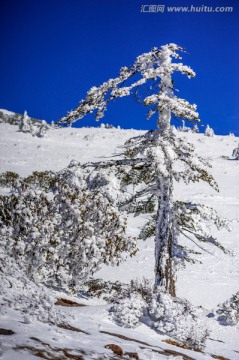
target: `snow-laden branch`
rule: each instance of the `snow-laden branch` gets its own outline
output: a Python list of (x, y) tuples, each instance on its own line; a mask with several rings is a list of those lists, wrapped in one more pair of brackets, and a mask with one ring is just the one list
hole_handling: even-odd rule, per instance
[[(71, 111), (57, 122), (59, 124), (65, 124), (69, 125), (76, 121), (81, 119), (89, 113), (95, 112), (96, 121), (103, 117), (107, 108), (107, 104), (114, 99), (121, 97), (129, 96), (132, 92), (132, 90), (146, 84), (148, 80), (153, 80), (157, 82), (159, 78), (165, 83), (167, 78), (170, 79), (173, 72), (178, 71), (186, 75), (190, 78), (195, 76), (194, 71), (188, 66), (186, 66), (181, 63), (173, 63), (168, 59), (173, 58), (180, 59), (181, 57), (177, 52), (185, 51), (181, 47), (175, 44), (169, 44), (158, 48), (154, 48), (149, 52), (138, 56), (132, 66), (128, 67), (121, 67), (118, 77), (108, 80), (98, 87), (94, 86), (88, 91), (86, 96), (75, 109)], [(198, 115), (195, 111), (195, 105), (191, 105), (180, 98), (176, 104), (176, 96), (169, 104), (161, 93), (155, 100), (148, 98), (144, 100), (144, 105), (150, 105), (157, 102), (159, 103), (158, 112), (164, 107), (169, 105), (172, 112), (177, 116), (184, 117), (189, 120), (191, 119), (198, 120)], [(124, 84), (134, 78), (135, 75), (141, 76), (141, 79), (130, 82), (132, 83), (124, 87)], [(171, 86), (171, 80), (169, 80), (168, 86)]]

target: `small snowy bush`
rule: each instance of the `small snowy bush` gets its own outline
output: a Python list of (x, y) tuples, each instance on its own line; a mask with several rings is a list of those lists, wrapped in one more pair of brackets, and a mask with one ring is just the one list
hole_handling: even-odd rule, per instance
[(45, 136), (47, 132), (51, 127), (49, 126), (45, 120), (42, 120), (41, 123), (36, 131), (35, 135), (38, 137), (42, 138), (45, 137)]
[(101, 298), (111, 303), (116, 303), (120, 300), (124, 299), (130, 296), (131, 293), (139, 293), (144, 300), (147, 300), (147, 297), (151, 294), (152, 288), (152, 282), (146, 279), (140, 280), (131, 280), (130, 284), (121, 283), (120, 281), (113, 282), (109, 281), (105, 281), (102, 279), (90, 279), (85, 282), (83, 287), (83, 291), (88, 293), (88, 295), (96, 297)]
[[(27, 188), (31, 188), (36, 190), (42, 190), (46, 192), (56, 189), (57, 184), (57, 176), (54, 172), (50, 171), (45, 171), (41, 172), (35, 171), (32, 174), (23, 179), (20, 185), (21, 189)], [(16, 184), (15, 188), (19, 187)]]
[(239, 290), (237, 293), (233, 295), (230, 299), (226, 301), (222, 304), (217, 306), (219, 307), (217, 311), (216, 312), (218, 316), (218, 321), (223, 325), (231, 325), (231, 326), (235, 325), (239, 323)]
[(204, 347), (205, 341), (209, 334), (203, 321), (200, 317), (199, 310), (189, 302), (187, 300), (174, 297), (159, 289), (160, 290), (153, 294), (148, 310), (149, 316), (152, 322), (152, 326), (161, 333), (166, 334), (182, 342), (195, 349), (200, 349)]
[(141, 280), (131, 280), (130, 284), (121, 284), (121, 286), (118, 284), (117, 290), (110, 299), (114, 304), (111, 309), (112, 315), (114, 321), (121, 326), (129, 328), (134, 328), (138, 326), (140, 322), (140, 318), (144, 315), (144, 313), (147, 308), (147, 303), (150, 299), (152, 295), (152, 282), (144, 278)]
[(212, 137), (215, 135), (214, 132), (215, 131), (211, 128), (209, 127), (211, 126), (207, 125), (204, 133), (205, 136)]
[(126, 297), (120, 300), (116, 303), (114, 305), (111, 310), (113, 314), (113, 318), (116, 323), (121, 326), (128, 328), (134, 328), (138, 326), (140, 321), (140, 319), (143, 314), (144, 310), (146, 307), (146, 303), (145, 301), (139, 293), (135, 292), (133, 292)]
[(0, 175), (0, 186), (3, 187), (10, 187), (10, 188), (14, 186), (17, 182), (19, 178), (19, 175), (17, 173), (9, 171), (6, 172), (1, 174)]
[(144, 282), (144, 285), (137, 282), (132, 282), (126, 289), (124, 288), (122, 294), (118, 294), (118, 299), (115, 298), (115, 302), (111, 310), (113, 318), (118, 325), (131, 328), (138, 326), (140, 322), (144, 322), (152, 328), (161, 333), (169, 336), (195, 349), (202, 349), (209, 334), (205, 322), (202, 318), (199, 309), (186, 300), (170, 296), (160, 287), (156, 291), (152, 289), (152, 284)]
[(118, 281), (114, 282), (108, 281), (104, 281), (103, 279), (97, 278), (99, 279), (90, 279), (85, 282), (84, 283), (82, 287), (84, 293), (93, 297), (96, 297), (101, 298), (107, 301), (111, 302), (121, 293), (122, 293), (124, 287), (126, 289), (127, 285), (122, 283)]

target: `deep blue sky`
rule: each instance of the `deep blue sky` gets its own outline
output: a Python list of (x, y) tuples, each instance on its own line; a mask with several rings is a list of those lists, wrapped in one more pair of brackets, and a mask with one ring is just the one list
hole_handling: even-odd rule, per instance
[[(98, 85), (112, 77), (117, 76), (120, 67), (132, 64), (139, 54), (149, 51), (152, 47), (174, 42), (185, 47), (190, 54), (183, 57), (183, 62), (191, 66), (197, 73), (196, 78), (190, 80), (181, 75), (176, 77), (176, 86), (180, 91), (180, 96), (198, 105), (198, 110), (203, 123), (212, 126), (217, 134), (239, 133), (239, 4), (237, 0), (101, 0), (1, 0), (0, 45), (0, 107), (21, 113), (27, 110), (29, 115), (37, 118), (56, 121), (68, 111), (76, 107), (80, 99), (84, 97), (88, 89), (94, 85)], [(155, 127), (155, 117), (145, 121), (146, 108), (138, 104), (132, 97), (125, 100), (121, 99), (111, 104), (103, 121), (126, 128), (150, 129)], [(167, 13), (141, 13), (141, 5), (149, 5), (163, 4), (170, 6), (233, 6), (233, 13)], [(80, 126), (97, 125), (92, 116), (88, 116), (79, 123)]]

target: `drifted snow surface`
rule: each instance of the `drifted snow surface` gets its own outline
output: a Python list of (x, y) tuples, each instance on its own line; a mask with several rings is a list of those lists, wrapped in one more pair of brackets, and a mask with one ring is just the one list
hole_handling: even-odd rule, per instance
[[(5, 264), (5, 274), (9, 270), (9, 282), (2, 283), (2, 288), (10, 290), (3, 295), (5, 306), (0, 309), (0, 328), (14, 330), (14, 335), (0, 335), (0, 359), (9, 360), (27, 360), (40, 358), (30, 352), (26, 347), (43, 348), (50, 354), (64, 360), (64, 348), (74, 355), (83, 354), (83, 359), (98, 359), (100, 354), (104, 354), (103, 359), (110, 359), (113, 354), (111, 350), (104, 347), (108, 344), (116, 344), (126, 352), (137, 352), (140, 359), (183, 359), (182, 354), (186, 354), (193, 359), (212, 359), (211, 355), (219, 355), (232, 360), (239, 359), (239, 326), (222, 326), (213, 317), (208, 319), (208, 326), (212, 331), (203, 353), (183, 349), (163, 342), (167, 337), (158, 334), (142, 323), (137, 329), (124, 329), (114, 324), (108, 316), (108, 306), (101, 300), (74, 297), (70, 299), (89, 305), (82, 307), (62, 307), (54, 305), (55, 299), (61, 297), (67, 298), (66, 294), (54, 292), (49, 289), (41, 288), (24, 280), (24, 275), (10, 264)], [(238, 179), (239, 161), (229, 160), (233, 150), (238, 146), (238, 138), (231, 136), (221, 136), (207, 137), (202, 134), (178, 132), (178, 136), (184, 137), (194, 144), (198, 154), (209, 160), (212, 165), (211, 171), (219, 185), (221, 192), (217, 193), (204, 184), (193, 184), (189, 186), (182, 184), (175, 184), (175, 198), (197, 202), (214, 207), (222, 215), (231, 220), (232, 232), (214, 230), (221, 243), (234, 252), (234, 256), (225, 255), (219, 250), (211, 249), (212, 254), (206, 253), (200, 256), (203, 264), (189, 265), (178, 273), (177, 286), (177, 296), (186, 298), (194, 304), (203, 307), (206, 315), (238, 291), (239, 273), (239, 187)], [(98, 128), (72, 128), (49, 130), (45, 138), (35, 138), (29, 134), (19, 133), (16, 126), (1, 123), (0, 128), (0, 172), (14, 171), (25, 177), (33, 171), (52, 170), (59, 170), (68, 165), (72, 159), (82, 162), (97, 161), (108, 158), (121, 151), (120, 146), (129, 138), (143, 133), (142, 131)], [(154, 244), (152, 239), (146, 242), (139, 241), (139, 254), (118, 267), (104, 267), (94, 276), (106, 280), (128, 282), (132, 279), (153, 278), (154, 252)], [(32, 296), (40, 302), (31, 314), (24, 312), (24, 307), (17, 304), (23, 300), (30, 303)], [(137, 235), (144, 218), (130, 218), (129, 232)], [(51, 320), (56, 323), (66, 323), (85, 332), (70, 331), (49, 323)], [(104, 332), (123, 335), (132, 340), (122, 339)], [(181, 354), (162, 354), (164, 349), (172, 350)], [(51, 306), (49, 318), (45, 315)], [(17, 345), (26, 348), (16, 350)], [(140, 341), (147, 343), (143, 345)]]

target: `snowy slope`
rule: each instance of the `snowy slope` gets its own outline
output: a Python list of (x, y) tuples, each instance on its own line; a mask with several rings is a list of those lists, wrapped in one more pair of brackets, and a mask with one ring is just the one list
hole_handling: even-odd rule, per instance
[[(69, 323), (74, 327), (79, 328), (86, 333), (72, 331), (41, 323), (36, 320), (26, 323), (22, 315), (12, 310), (5, 314), (1, 319), (0, 328), (11, 329), (17, 333), (13, 335), (0, 335), (0, 359), (35, 359), (30, 350), (13, 350), (14, 345), (25, 345), (36, 348), (43, 348), (50, 353), (45, 358), (53, 359), (56, 354), (56, 348), (61, 348), (59, 359), (64, 359), (64, 349), (80, 350), (72, 353), (85, 359), (98, 359), (97, 354), (113, 354), (111, 350), (104, 348), (108, 344), (117, 344), (126, 352), (137, 352), (140, 359), (162, 359), (169, 358), (182, 359), (182, 355), (163, 354), (163, 348), (186, 354), (193, 359), (211, 359), (210, 354), (216, 354), (232, 360), (239, 359), (239, 326), (222, 326), (214, 319), (208, 320), (208, 326), (212, 329), (211, 340), (208, 340), (205, 354), (189, 351), (163, 342), (167, 337), (157, 334), (145, 325), (141, 325), (136, 330), (128, 330), (118, 327), (108, 318), (107, 311), (108, 305), (98, 301), (78, 300), (91, 306), (75, 308), (63, 308), (59, 311), (69, 314)], [(195, 145), (198, 153), (209, 160), (212, 165), (212, 172), (219, 186), (221, 192), (217, 193), (204, 184), (199, 184), (187, 186), (183, 184), (175, 184), (175, 198), (195, 201), (215, 207), (220, 214), (231, 220), (232, 230), (229, 234), (225, 229), (217, 233), (218, 239), (227, 247), (234, 251), (234, 256), (230, 257), (216, 249), (212, 254), (204, 253), (201, 257), (203, 264), (191, 265), (179, 272), (177, 284), (177, 295), (187, 299), (196, 305), (201, 305), (209, 311), (227, 299), (238, 290), (239, 272), (239, 189), (238, 178), (239, 162), (227, 159), (238, 144), (238, 138), (231, 136), (216, 136), (212, 138), (207, 137), (202, 134), (186, 133), (178, 133), (178, 135), (186, 138)], [(50, 130), (45, 138), (36, 138), (28, 134), (19, 133), (17, 126), (1, 123), (0, 128), (0, 172), (9, 171), (14, 171), (24, 176), (36, 170), (59, 170), (68, 165), (72, 159), (82, 162), (99, 160), (111, 156), (120, 151), (120, 146), (130, 137), (144, 133), (136, 130), (106, 129), (102, 128), (71, 128)], [(154, 249), (153, 239), (139, 244), (140, 250), (136, 256), (118, 267), (114, 268), (105, 267), (94, 276), (107, 280), (128, 282), (132, 279), (145, 277), (153, 279)], [(137, 233), (143, 219), (134, 218), (130, 220), (130, 232)], [(125, 335), (129, 340), (105, 333), (103, 332)], [(137, 340), (149, 344), (145, 346)], [(36, 338), (42, 342), (30, 338), (30, 337)]]

